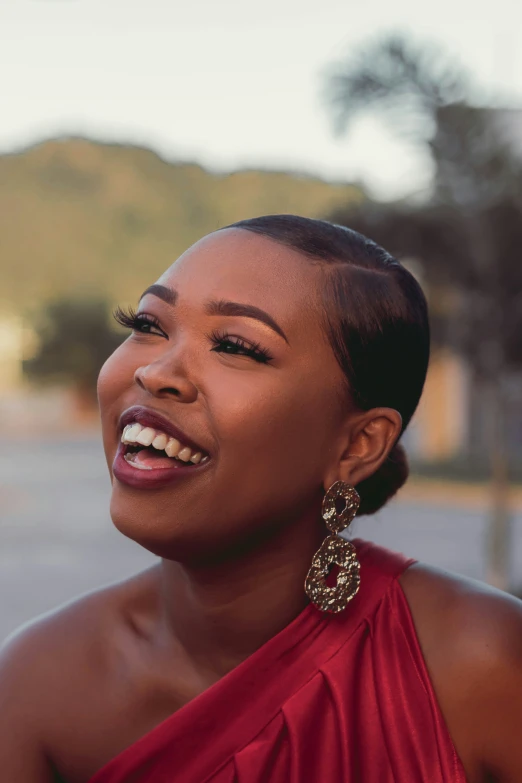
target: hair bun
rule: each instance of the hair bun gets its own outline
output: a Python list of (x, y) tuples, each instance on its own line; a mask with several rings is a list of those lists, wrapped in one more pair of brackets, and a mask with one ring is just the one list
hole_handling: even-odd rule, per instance
[(359, 484), (356, 488), (361, 498), (361, 502), (357, 516), (373, 514), (385, 505), (405, 483), (409, 474), (408, 459), (403, 445), (397, 442), (391, 451), (386, 460), (376, 472)]

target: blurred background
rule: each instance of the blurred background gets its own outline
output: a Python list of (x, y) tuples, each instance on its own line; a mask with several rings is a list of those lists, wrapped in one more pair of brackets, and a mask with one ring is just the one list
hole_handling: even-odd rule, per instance
[(293, 0), (265, 0), (254, 7), (237, 0), (193, 0), (5, 0), (0, 5), (0, 276), (0, 640), (22, 623), (86, 591), (129, 575), (154, 559), (113, 529), (108, 515), (109, 481), (101, 446), (95, 390), (98, 368), (124, 337), (110, 317), (116, 305), (135, 304), (140, 293), (195, 240), (229, 222), (260, 214), (286, 212), (330, 219), (363, 231), (399, 256), (422, 284), (430, 302), (433, 335), (432, 360), (423, 400), (404, 440), (413, 469), (409, 482), (385, 511), (355, 523), (356, 534), (518, 594), (522, 592), (522, 51), (522, 6), (512, 0), (479, 5), (469, 0), (428, 5), (406, 0), (357, 4), (336, 0), (306, 4)]

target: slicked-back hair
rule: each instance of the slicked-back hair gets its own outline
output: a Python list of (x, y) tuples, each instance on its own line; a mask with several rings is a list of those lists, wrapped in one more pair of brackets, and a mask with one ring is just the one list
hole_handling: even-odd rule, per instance
[[(354, 404), (362, 411), (384, 406), (399, 411), (402, 418), (402, 434), (408, 425), (419, 403), (425, 381), (429, 359), (430, 335), (426, 297), (416, 279), (399, 261), (370, 239), (351, 229), (325, 221), (290, 215), (269, 215), (240, 221), (225, 227), (243, 229), (271, 239), (299, 252), (313, 263), (321, 265), (325, 273), (321, 296), (324, 313), (324, 326), (333, 351), (346, 379), (348, 392)], [(407, 480), (408, 462), (402, 445), (397, 442), (380, 469), (357, 487), (362, 500), (358, 515), (373, 513), (383, 506)]]

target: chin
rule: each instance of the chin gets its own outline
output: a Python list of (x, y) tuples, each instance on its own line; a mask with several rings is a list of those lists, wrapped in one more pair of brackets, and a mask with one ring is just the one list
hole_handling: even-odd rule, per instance
[[(150, 514), (150, 504), (139, 503), (142, 493), (136, 498), (129, 497), (128, 491), (121, 492), (114, 486), (110, 509), (110, 513), (113, 524), (120, 533), (157, 557), (183, 562), (199, 560), (206, 549), (210, 557), (212, 546), (201, 527), (195, 524), (195, 520), (190, 520), (180, 511), (174, 514), (166, 509), (162, 509), (160, 504), (154, 514)], [(149, 509), (145, 510), (143, 505), (148, 505)]]

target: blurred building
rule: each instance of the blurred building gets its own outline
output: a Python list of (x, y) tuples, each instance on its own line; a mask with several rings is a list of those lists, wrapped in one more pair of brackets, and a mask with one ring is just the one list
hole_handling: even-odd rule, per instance
[(467, 450), (471, 425), (470, 416), (470, 403), (471, 387), (469, 374), (464, 361), (449, 350), (445, 349), (433, 353), (422, 398), (411, 424), (404, 437), (404, 442), (411, 456), (420, 461), (443, 461), (455, 458)]

